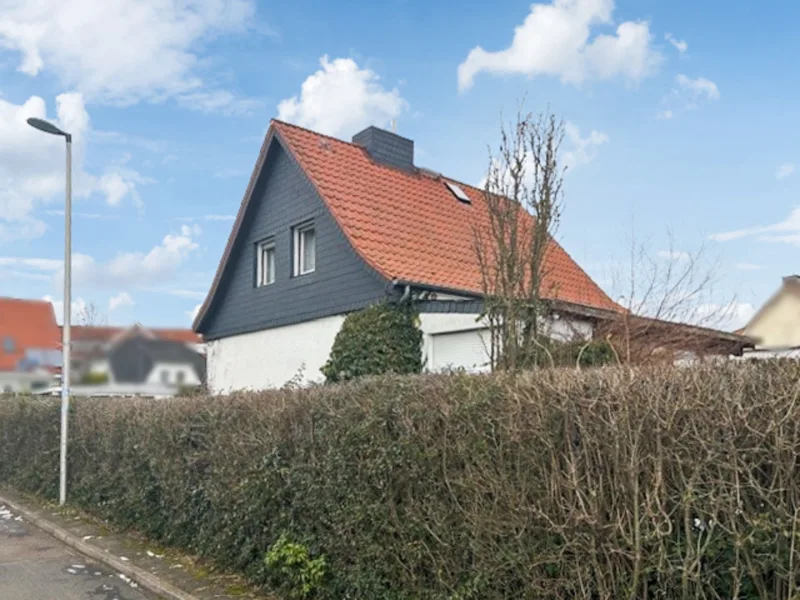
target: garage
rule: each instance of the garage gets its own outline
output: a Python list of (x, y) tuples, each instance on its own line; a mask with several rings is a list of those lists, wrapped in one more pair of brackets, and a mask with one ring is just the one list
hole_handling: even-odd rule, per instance
[(436, 372), (453, 369), (463, 369), (469, 372), (490, 372), (490, 332), (486, 329), (474, 329), (470, 330), (432, 334), (428, 360), (430, 370)]

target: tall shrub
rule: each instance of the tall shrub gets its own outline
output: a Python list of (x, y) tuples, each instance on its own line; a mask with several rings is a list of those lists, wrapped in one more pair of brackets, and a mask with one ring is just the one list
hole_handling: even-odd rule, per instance
[(370, 306), (347, 316), (334, 342), (329, 359), (322, 369), (327, 382), (340, 382), (368, 375), (397, 374), (411, 374), (421, 372), (423, 364), (422, 357), (422, 334), (418, 324), (418, 314), (410, 307), (385, 302)]
[[(342, 385), (215, 398), (160, 400), (77, 399), (71, 418), (69, 468), (71, 502), (119, 525), (210, 558), (288, 596), (314, 599), (447, 600), (644, 600), (683, 599), (796, 600), (800, 591), (800, 364), (793, 362), (658, 370), (602, 369), (542, 369), (525, 375), (392, 377), (367, 379)], [(58, 399), (0, 401), (0, 484), (58, 496)]]

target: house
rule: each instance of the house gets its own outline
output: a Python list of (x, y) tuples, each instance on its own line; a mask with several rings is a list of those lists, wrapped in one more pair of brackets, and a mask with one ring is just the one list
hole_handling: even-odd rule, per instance
[(800, 275), (792, 275), (783, 278), (781, 287), (775, 293), (755, 314), (740, 332), (755, 341), (755, 349), (745, 354), (744, 358), (768, 358), (779, 357), (800, 358)]
[(48, 301), (6, 298), (0, 298), (0, 393), (16, 393), (34, 391), (51, 386), (61, 366), (61, 339), (52, 304)]
[(171, 341), (179, 343), (188, 349), (200, 354), (205, 354), (205, 346), (200, 336), (188, 329), (149, 328), (137, 323), (129, 327), (89, 326), (71, 326), (73, 382), (79, 383), (86, 379), (98, 380), (105, 378), (109, 379), (110, 369), (108, 357), (114, 348), (128, 339), (141, 337), (146, 339)]
[[(489, 219), (482, 191), (414, 165), (414, 141), (371, 126), (346, 142), (277, 120), (271, 123), (209, 292), (193, 325), (207, 343), (209, 389), (215, 392), (276, 387), (298, 377), (316, 382), (346, 314), (387, 298), (414, 298), (419, 309), (427, 369), (437, 370), (456, 366), (478, 371), (487, 367), (487, 329), (478, 319), (482, 309), (481, 276), (473, 249), (473, 222)], [(548, 324), (552, 337), (591, 336), (598, 315), (619, 312), (619, 307), (555, 241), (546, 266), (552, 280), (544, 283), (558, 312)]]
[(113, 384), (134, 384), (154, 387), (158, 386), (176, 389), (199, 386), (205, 380), (205, 358), (182, 342), (165, 339), (158, 339), (141, 336), (130, 337), (115, 345), (108, 355), (110, 370), (109, 382)]

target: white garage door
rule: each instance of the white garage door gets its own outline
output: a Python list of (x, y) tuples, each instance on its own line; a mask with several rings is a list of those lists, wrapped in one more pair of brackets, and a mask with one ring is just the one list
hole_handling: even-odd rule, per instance
[(450, 369), (464, 369), (471, 372), (482, 372), (490, 370), (490, 339), (489, 330), (476, 330), (437, 334), (432, 336), (432, 354), (430, 367), (432, 371), (440, 371)]

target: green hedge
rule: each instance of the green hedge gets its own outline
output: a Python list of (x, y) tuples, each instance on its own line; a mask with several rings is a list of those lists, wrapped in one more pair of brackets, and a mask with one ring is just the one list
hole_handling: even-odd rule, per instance
[(336, 336), (329, 359), (321, 370), (329, 384), (371, 375), (400, 374), (416, 374), (421, 372), (423, 366), (422, 353), (422, 333), (418, 323), (420, 317), (411, 306), (401, 306), (384, 301), (348, 315)]
[[(445, 376), (367, 379), (354, 384), (216, 398), (161, 400), (78, 400), (71, 416), (70, 501), (118, 524), (208, 557), (290, 597), (336, 599), (444, 599), (797, 598), (800, 591), (800, 408), (798, 364), (735, 365), (638, 372), (616, 367), (582, 371), (546, 370), (520, 376)], [(58, 401), (13, 399), (0, 401), (0, 482), (55, 498), (58, 478)]]

